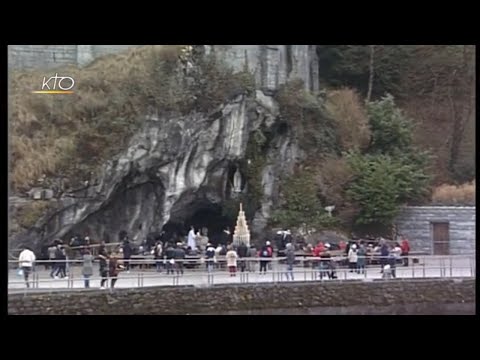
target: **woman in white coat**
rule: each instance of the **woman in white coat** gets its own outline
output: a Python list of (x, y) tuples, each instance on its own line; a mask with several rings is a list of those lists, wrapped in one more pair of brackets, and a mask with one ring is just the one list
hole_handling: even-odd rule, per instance
[(230, 246), (229, 245), (229, 249), (227, 252), (226, 256), (227, 264), (230, 274), (230, 276), (236, 276), (237, 260), (238, 256), (235, 250)]
[(357, 251), (357, 246), (358, 245), (354, 244), (350, 247), (348, 254), (348, 260), (349, 264), (350, 272), (352, 272), (356, 271), (357, 267), (358, 256)]

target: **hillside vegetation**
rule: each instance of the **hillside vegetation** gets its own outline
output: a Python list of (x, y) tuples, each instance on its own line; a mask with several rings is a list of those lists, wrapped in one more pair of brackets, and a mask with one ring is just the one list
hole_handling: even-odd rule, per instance
[(10, 115), (11, 183), (14, 191), (27, 190), (43, 173), (48, 178), (60, 175), (68, 179), (71, 187), (83, 180), (102, 163), (124, 148), (131, 136), (138, 128), (147, 115), (161, 116), (172, 112), (184, 114), (194, 111), (207, 111), (213, 109), (234, 95), (254, 88), (253, 78), (245, 73), (233, 74), (231, 70), (211, 56), (200, 62), (188, 80), (183, 75), (179, 64), (180, 46), (159, 46), (136, 47), (124, 53), (102, 57), (86, 68), (68, 67), (55, 70), (61, 75), (67, 74), (75, 79), (74, 95), (43, 95), (30, 93), (40, 88), (45, 71), (14, 72), (11, 77), (9, 104), (11, 110)]

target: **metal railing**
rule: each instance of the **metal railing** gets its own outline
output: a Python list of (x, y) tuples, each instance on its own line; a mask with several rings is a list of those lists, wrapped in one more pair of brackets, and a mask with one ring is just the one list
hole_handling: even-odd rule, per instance
[[(395, 275), (391, 271), (381, 274), (381, 265), (368, 265), (361, 269), (352, 269), (347, 265), (333, 265), (330, 261), (320, 258), (298, 258), (292, 271), (288, 271), (285, 263), (285, 258), (244, 258), (238, 260), (235, 275), (230, 274), (224, 258), (219, 258), (212, 266), (212, 271), (207, 271), (206, 261), (202, 262), (195, 259), (187, 259), (170, 265), (160, 258), (159, 273), (154, 269), (136, 268), (129, 271), (121, 271), (117, 279), (116, 287), (129, 288), (156, 286), (210, 286), (216, 284), (247, 284), (274, 283), (291, 281), (311, 281), (341, 281), (350, 280), (373, 281), (389, 281), (395, 278), (400, 280), (430, 278), (475, 278), (475, 256), (460, 256), (415, 256), (409, 257), (409, 266), (396, 265), (394, 269)], [(10, 271), (9, 276), (9, 292), (22, 291), (60, 291), (68, 289), (85, 289), (85, 284), (81, 266), (69, 266), (68, 278), (58, 279), (51, 278), (47, 271), (38, 270), (38, 264), (52, 263), (56, 261), (39, 261), (36, 265), (36, 270), (32, 271), (29, 277), (30, 288), (27, 288), (24, 278)], [(89, 277), (91, 289), (98, 289), (102, 278), (97, 275)], [(131, 260), (129, 265), (151, 265), (153, 261), (147, 260)], [(267, 262), (266, 272), (261, 273), (259, 264), (262, 260)], [(71, 260), (69, 264), (81, 264), (82, 260)], [(185, 266), (194, 264), (201, 265), (196, 268), (190, 269)], [(244, 260), (246, 271), (242, 272), (240, 264)], [(111, 277), (106, 277), (107, 288), (111, 283)], [(346, 259), (338, 257), (337, 262)], [(413, 258), (418, 259), (418, 262), (413, 262)]]

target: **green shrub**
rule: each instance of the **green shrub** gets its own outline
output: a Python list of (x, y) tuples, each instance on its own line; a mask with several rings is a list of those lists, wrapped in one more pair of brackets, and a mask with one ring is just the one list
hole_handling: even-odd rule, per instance
[(339, 221), (334, 217), (330, 217), (324, 209), (318, 197), (318, 188), (315, 181), (315, 176), (312, 172), (303, 171), (295, 174), (283, 180), (282, 185), (281, 192), (283, 196), (283, 204), (272, 215), (272, 224), (284, 227), (297, 227), (303, 224), (309, 229), (314, 228), (318, 230), (322, 229), (335, 227)]
[(369, 119), (369, 123), (372, 135), (371, 143), (368, 149), (369, 153), (392, 154), (409, 152), (412, 147), (412, 137), (413, 127), (412, 123), (395, 104), (394, 98), (389, 94), (379, 100), (369, 103), (367, 107)]
[(423, 169), (401, 158), (394, 158), (388, 155), (361, 155), (357, 153), (351, 153), (346, 156), (354, 174), (353, 180), (349, 184), (347, 192), (348, 196), (359, 205), (360, 209), (356, 222), (358, 224), (369, 224), (376, 223), (384, 225), (390, 224), (397, 214), (401, 206), (410, 200), (414, 200), (427, 195), (428, 178)]

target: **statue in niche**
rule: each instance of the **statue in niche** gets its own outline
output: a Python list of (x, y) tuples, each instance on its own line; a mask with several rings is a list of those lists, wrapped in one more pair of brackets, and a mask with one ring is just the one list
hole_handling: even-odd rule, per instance
[(232, 195), (241, 193), (242, 191), (242, 176), (239, 170), (239, 168), (238, 167), (236, 171), (234, 174), (233, 178), (232, 191)]

